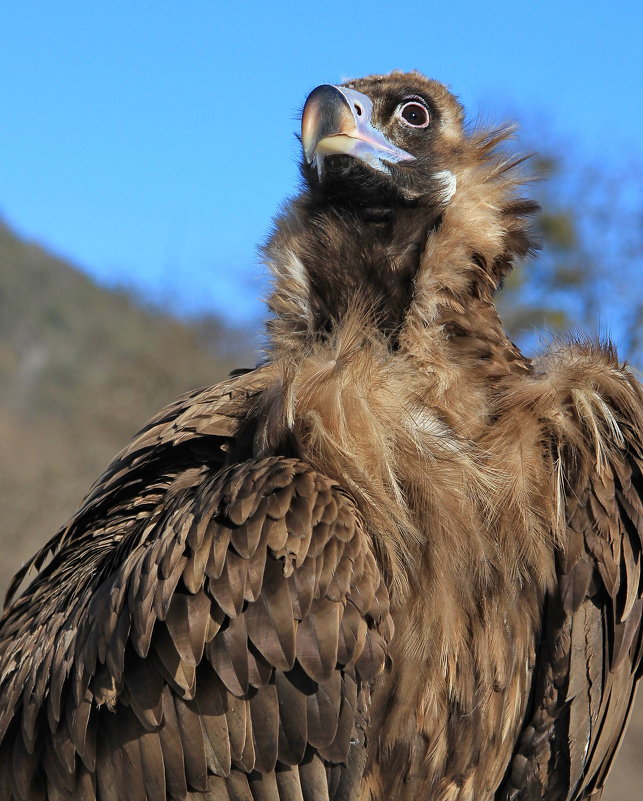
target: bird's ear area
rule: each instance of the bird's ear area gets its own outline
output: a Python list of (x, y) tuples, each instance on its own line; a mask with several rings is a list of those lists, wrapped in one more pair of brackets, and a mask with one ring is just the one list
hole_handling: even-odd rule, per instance
[(442, 231), (435, 239), (444, 243), (445, 250), (453, 257), (463, 245), (467, 254), (474, 254), (475, 263), (481, 268), (480, 277), (493, 290), (500, 285), (504, 276), (519, 262), (538, 252), (539, 243), (533, 228), (533, 217), (539, 210), (538, 203), (521, 195), (522, 186), (531, 179), (520, 167), (529, 156), (513, 156), (503, 149), (503, 143), (514, 134), (514, 126), (504, 126), (494, 131), (474, 131), (462, 137), (458, 143), (451, 145), (444, 140), (436, 142), (436, 162), (449, 165), (449, 169), (433, 176), (434, 180), (443, 174), (446, 194), (450, 197)]
[(540, 769), (556, 753), (562, 797), (570, 799), (587, 798), (601, 789), (615, 755), (634, 699), (635, 679), (641, 669), (643, 654), (643, 584), (641, 572), (643, 533), (643, 393), (631, 373), (617, 362), (613, 350), (585, 343), (566, 348), (547, 358), (549, 397), (565, 401), (564, 414), (550, 415), (542, 398), (543, 419), (551, 419), (552, 468), (559, 470), (559, 490), (566, 529), (557, 560), (557, 583), (547, 599), (542, 630), (548, 633), (540, 648), (532, 717), (526, 722), (502, 799), (519, 797), (530, 788), (540, 787)]
[[(4, 763), (12, 786), (28, 787), (40, 781), (73, 795), (89, 781), (102, 788), (122, 778), (150, 801), (182, 796), (189, 790), (210, 792), (213, 799), (233, 797), (264, 798), (260, 791), (268, 787), (277, 799), (283, 782), (299, 786), (306, 798), (313, 788), (349, 761), (350, 742), (368, 700), (369, 683), (384, 667), (387, 640), (392, 636), (387, 593), (352, 501), (330, 480), (295, 459), (272, 458), (239, 464), (182, 490), (156, 511), (137, 546), (131, 542), (121, 566), (96, 589), (74, 637), (57, 637), (50, 676), (34, 688), (33, 681), (15, 705), (13, 729), (17, 746), (4, 745)], [(42, 751), (45, 776), (31, 775), (32, 753)]]

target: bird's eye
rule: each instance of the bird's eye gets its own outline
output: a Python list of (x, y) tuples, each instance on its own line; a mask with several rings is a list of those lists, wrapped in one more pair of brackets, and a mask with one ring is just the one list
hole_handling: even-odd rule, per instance
[(411, 127), (420, 128), (424, 128), (428, 126), (429, 122), (429, 113), (427, 108), (422, 104), (416, 101), (410, 101), (399, 106), (396, 112), (396, 116), (405, 124)]

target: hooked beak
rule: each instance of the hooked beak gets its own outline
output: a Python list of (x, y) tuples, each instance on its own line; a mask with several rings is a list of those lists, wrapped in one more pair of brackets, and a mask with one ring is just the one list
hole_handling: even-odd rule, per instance
[(305, 158), (308, 164), (316, 167), (320, 177), (325, 156), (335, 154), (349, 155), (382, 172), (389, 172), (388, 163), (415, 160), (414, 156), (391, 143), (372, 123), (372, 101), (366, 95), (346, 87), (327, 85), (320, 85), (310, 94), (305, 103), (302, 118), (302, 141)]

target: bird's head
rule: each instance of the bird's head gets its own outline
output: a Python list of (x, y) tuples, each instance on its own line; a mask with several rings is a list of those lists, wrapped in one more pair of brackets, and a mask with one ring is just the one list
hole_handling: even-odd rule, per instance
[(530, 250), (529, 219), (537, 205), (518, 196), (521, 178), (513, 168), (521, 162), (497, 147), (512, 130), (506, 127), (495, 132), (465, 128), (463, 107), (444, 85), (416, 73), (395, 72), (315, 88), (306, 100), (302, 114), (303, 192), (286, 207), (264, 252), (275, 277), (275, 289), (268, 302), (276, 318), (270, 325), (273, 341), (300, 343), (303, 336), (315, 340), (338, 330), (357, 308), (368, 309), (374, 328), (384, 336), (390, 348), (420, 347), (430, 327), (439, 336), (467, 331), (468, 340), (486, 341), (489, 329), (499, 339), (492, 297), (503, 276)]
[(326, 84), (317, 87), (306, 100), (302, 116), (303, 176), (309, 188), (317, 198), (325, 198), (332, 202), (354, 203), (360, 206), (405, 203), (421, 200), (447, 203), (456, 191), (457, 182), (455, 171), (463, 155), (463, 109), (454, 96), (441, 84), (414, 72), (369, 77), (335, 86)]

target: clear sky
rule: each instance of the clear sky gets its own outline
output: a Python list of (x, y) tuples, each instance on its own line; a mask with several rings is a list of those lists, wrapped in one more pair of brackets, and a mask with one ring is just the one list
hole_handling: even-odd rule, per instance
[(500, 120), (508, 108), (539, 125), (542, 120), (586, 159), (616, 159), (623, 153), (643, 154), (643, 0), (521, 3), (456, 0), (439, 2), (325, 0), (321, 3), (229, 0), (83, 0), (4, 2), (0, 38), (0, 215), (23, 234), (50, 247), (104, 282), (136, 286), (151, 297), (166, 299), (183, 308), (221, 310), (237, 321), (257, 312), (262, 286), (255, 247), (266, 235), (281, 201), (297, 189), (297, 115), (309, 90), (321, 83), (397, 68), (419, 70), (452, 86), (474, 117)]

